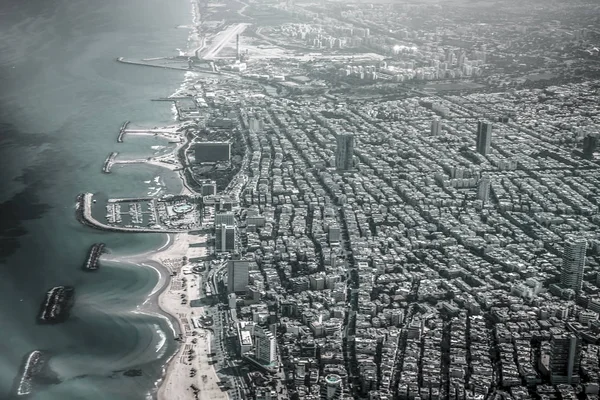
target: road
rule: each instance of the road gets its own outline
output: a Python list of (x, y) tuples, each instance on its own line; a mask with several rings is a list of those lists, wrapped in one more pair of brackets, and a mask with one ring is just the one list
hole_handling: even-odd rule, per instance
[(207, 51), (202, 58), (206, 60), (214, 59), (223, 48), (226, 44), (235, 39), (236, 35), (240, 34), (247, 28), (248, 24), (242, 23), (230, 25), (227, 29), (221, 32), (214, 37), (213, 42)]

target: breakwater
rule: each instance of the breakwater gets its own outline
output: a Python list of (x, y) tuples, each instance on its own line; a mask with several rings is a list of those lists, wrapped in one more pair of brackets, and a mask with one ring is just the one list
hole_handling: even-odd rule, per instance
[(103, 253), (105, 248), (105, 243), (94, 243), (91, 247), (85, 262), (83, 265), (83, 270), (93, 271), (99, 269), (99, 261), (100, 257)]
[(75, 288), (68, 286), (55, 286), (47, 292), (44, 300), (41, 305), (38, 320), (41, 323), (56, 323), (65, 321), (68, 317), (70, 310), (74, 303)]
[(125, 121), (122, 125), (120, 129), (119, 134), (117, 138), (117, 142), (119, 143), (123, 143), (123, 138), (125, 134), (126, 129), (130, 123), (130, 121)]
[(189, 71), (190, 69), (191, 68), (184, 67), (180, 67), (154, 64), (146, 62), (138, 61), (125, 60), (123, 57), (118, 57), (116, 61), (126, 64), (151, 67), (159, 68), (176, 70), (183, 71)]
[(33, 393), (35, 384), (36, 377), (42, 373), (45, 367), (47, 359), (46, 355), (42, 352), (38, 350), (34, 350), (27, 355), (23, 360), (20, 374), (16, 378), (15, 384), (17, 396), (27, 396)]
[(132, 228), (107, 225), (99, 221), (92, 216), (92, 201), (93, 193), (82, 193), (77, 196), (76, 209), (76, 217), (78, 221), (84, 225), (101, 230), (115, 232), (127, 232), (150, 233), (181, 233), (188, 232), (187, 230), (169, 229)]
[(110, 173), (112, 167), (118, 154), (118, 152), (111, 152), (104, 162), (102, 170), (103, 173)]
[(155, 98), (150, 100), (153, 101), (158, 101), (173, 102), (179, 100), (192, 100), (194, 99), (190, 96), (171, 96), (173, 97), (159, 98)]

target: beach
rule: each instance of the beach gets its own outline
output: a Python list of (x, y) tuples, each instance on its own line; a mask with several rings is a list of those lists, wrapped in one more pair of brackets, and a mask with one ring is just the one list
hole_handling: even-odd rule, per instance
[[(163, 370), (163, 375), (157, 383), (157, 400), (200, 399), (213, 400), (228, 399), (228, 394), (222, 391), (218, 385), (219, 380), (214, 367), (209, 362), (211, 334), (209, 330), (194, 327), (191, 319), (204, 316), (204, 307), (191, 307), (190, 302), (201, 297), (200, 285), (202, 284), (200, 276), (191, 272), (191, 266), (183, 260), (206, 256), (206, 247), (190, 247), (207, 241), (206, 235), (192, 235), (188, 233), (168, 234), (167, 243), (157, 250), (133, 256), (115, 258), (103, 257), (106, 261), (117, 261), (156, 269), (159, 276), (159, 280), (145, 302), (138, 308), (137, 312), (165, 316), (169, 319), (174, 338), (181, 337), (177, 351), (168, 361)], [(198, 389), (198, 397), (195, 397), (192, 384)], [(192, 367), (196, 370), (195, 376), (191, 376)], [(182, 304), (183, 294), (187, 300), (186, 304)]]
[[(163, 311), (176, 317), (179, 323), (181, 333), (183, 334), (179, 350), (168, 364), (166, 374), (158, 393), (158, 399), (185, 399), (196, 398), (192, 389), (192, 384), (198, 388), (198, 399), (228, 399), (227, 394), (221, 391), (217, 384), (218, 380), (214, 367), (208, 364), (210, 349), (210, 339), (211, 331), (203, 329), (194, 329), (190, 318), (198, 318), (204, 314), (204, 307), (190, 307), (189, 302), (200, 298), (201, 277), (195, 274), (187, 273), (189, 269), (182, 261), (184, 254), (188, 259), (205, 256), (206, 248), (202, 247), (191, 248), (190, 244), (202, 242), (207, 240), (206, 236), (192, 236), (188, 234), (180, 234), (174, 236), (174, 242), (165, 254), (157, 254), (153, 256), (175, 274), (169, 282), (169, 287), (159, 296), (159, 306)], [(198, 372), (191, 378), (190, 373), (192, 367)], [(182, 293), (188, 300), (187, 304), (182, 304)], [(194, 330), (198, 335), (192, 335)]]

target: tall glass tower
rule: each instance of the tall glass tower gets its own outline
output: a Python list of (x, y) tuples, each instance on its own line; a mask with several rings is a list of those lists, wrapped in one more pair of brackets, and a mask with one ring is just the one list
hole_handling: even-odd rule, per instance
[(581, 291), (582, 287), (583, 277), (586, 255), (587, 242), (584, 238), (571, 237), (566, 240), (564, 248), (562, 269), (561, 272), (561, 284), (564, 288), (571, 289), (577, 293)]
[(336, 139), (337, 143), (335, 162), (336, 168), (340, 170), (349, 170), (353, 168), (354, 139), (353, 135), (349, 133), (344, 133), (338, 135)]

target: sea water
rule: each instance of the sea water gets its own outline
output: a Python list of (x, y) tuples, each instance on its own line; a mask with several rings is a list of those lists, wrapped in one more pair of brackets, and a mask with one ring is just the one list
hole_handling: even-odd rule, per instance
[[(152, 392), (165, 362), (175, 351), (172, 329), (164, 318), (139, 312), (139, 308), (156, 286), (159, 277), (154, 269), (127, 263), (105, 262), (97, 272), (84, 272), (81, 268), (90, 245), (95, 242), (105, 242), (112, 255), (130, 255), (158, 248), (166, 242), (165, 235), (108, 233), (97, 231), (79, 224), (74, 217), (75, 196), (81, 192), (93, 192), (100, 203), (105, 198), (180, 192), (181, 184), (175, 174), (163, 168), (145, 165), (116, 165), (111, 174), (101, 174), (102, 162), (111, 151), (118, 151), (126, 158), (150, 157), (169, 143), (153, 137), (126, 136), (123, 145), (116, 142), (119, 127), (126, 120), (149, 127), (174, 123), (169, 103), (149, 101), (172, 94), (185, 78), (183, 72), (116, 63), (116, 57), (143, 58), (179, 55), (179, 48), (185, 48), (191, 21), (190, 0), (2, 0), (0, 7), (0, 398), (11, 398), (11, 388), (24, 356), (36, 348), (52, 354), (51, 366), (60, 381), (44, 387), (31, 398), (38, 399), (144, 399)], [(47, 289), (60, 284), (76, 286), (76, 302), (68, 322), (46, 326), (36, 324), (37, 312)], [(122, 372), (133, 369), (142, 371), (142, 376), (127, 377)]]

